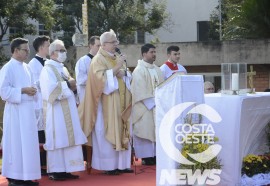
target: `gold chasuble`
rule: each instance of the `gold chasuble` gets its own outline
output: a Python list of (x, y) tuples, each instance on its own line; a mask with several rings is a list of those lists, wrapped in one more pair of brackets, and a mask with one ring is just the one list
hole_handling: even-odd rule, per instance
[(100, 48), (97, 54), (92, 60), (89, 71), (88, 75), (88, 79), (86, 83), (86, 88), (85, 95), (84, 99), (79, 106), (79, 115), (82, 127), (83, 130), (88, 139), (87, 145), (92, 146), (92, 136), (91, 134), (94, 128), (97, 118), (97, 113), (99, 100), (100, 98), (103, 110), (103, 114), (105, 133), (105, 138), (112, 144), (116, 151), (127, 150), (130, 137), (129, 116), (128, 107), (131, 103), (131, 93), (127, 88), (122, 78), (118, 78), (118, 83), (119, 89), (115, 91), (108, 95), (103, 94), (104, 87), (107, 80), (106, 71), (112, 69), (117, 63), (118, 58), (115, 56), (111, 56), (104, 50)]

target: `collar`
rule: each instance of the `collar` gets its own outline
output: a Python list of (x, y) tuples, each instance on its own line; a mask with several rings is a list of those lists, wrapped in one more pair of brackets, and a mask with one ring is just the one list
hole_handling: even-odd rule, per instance
[(43, 67), (44, 65), (44, 64), (46, 60), (46, 59), (43, 58), (38, 55), (36, 55), (35, 58), (40, 62)]
[(94, 56), (92, 54), (88, 53), (87, 55), (91, 60)]
[(21, 65), (25, 62), (18, 61), (17, 59), (16, 59), (12, 57), (11, 56), (11, 60), (9, 60), (13, 63)]
[(52, 65), (56, 67), (57, 68), (63, 68), (64, 66), (64, 64), (62, 63), (60, 63), (51, 59), (50, 60), (46, 60), (45, 65)]
[(141, 65), (146, 67), (147, 68), (153, 69), (155, 66), (154, 62), (153, 64), (151, 64), (146, 62), (142, 59), (143, 60), (138, 60), (138, 65)]
[(101, 48), (100, 48), (98, 52), (99, 53), (105, 57), (110, 58), (114, 60), (116, 59), (116, 56), (113, 54)]
[(173, 63), (169, 61), (166, 61), (165, 64), (172, 70), (178, 70), (178, 65)]

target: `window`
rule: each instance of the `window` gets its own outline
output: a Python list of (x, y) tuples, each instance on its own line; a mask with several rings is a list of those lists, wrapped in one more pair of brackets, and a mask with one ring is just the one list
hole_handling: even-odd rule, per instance
[(39, 35), (48, 35), (51, 33), (49, 31), (45, 29), (45, 25), (43, 24), (39, 24)]
[(141, 44), (145, 43), (145, 33), (142, 31), (137, 31), (137, 41), (140, 45)]
[(21, 29), (20, 29), (16, 27), (10, 27), (9, 29), (9, 33), (10, 35), (15, 34), (21, 32)]
[(197, 24), (197, 40), (200, 41), (208, 41), (209, 39), (209, 31), (210, 27), (209, 25), (209, 21), (198, 21)]

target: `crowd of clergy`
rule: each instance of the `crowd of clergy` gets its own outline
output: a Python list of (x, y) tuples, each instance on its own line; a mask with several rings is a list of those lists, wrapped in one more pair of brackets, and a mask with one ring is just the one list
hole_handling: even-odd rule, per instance
[(64, 63), (67, 59), (67, 51), (63, 42), (57, 39), (51, 42), (49, 36), (39, 36), (32, 42), (36, 53), (34, 57), (28, 64), (24, 62), (28, 57), (30, 52), (28, 39), (19, 38), (13, 39), (10, 46), (12, 55), (11, 59), (3, 66), (0, 72), (0, 95), (5, 104), (3, 119), (2, 156), (2, 175), (7, 178), (9, 186), (39, 185), (38, 181), (43, 175), (54, 181), (76, 179), (80, 177), (73, 173), (85, 170), (85, 162), (88, 151), (81, 147), (91, 147), (92, 151), (90, 166), (94, 169), (100, 170), (109, 175), (118, 175), (124, 173), (132, 173), (131, 164), (131, 154), (133, 149), (137, 158), (141, 158), (144, 165), (156, 165), (155, 134), (155, 106), (154, 91), (157, 86), (176, 72), (187, 74), (186, 68), (179, 64), (180, 56), (180, 50), (178, 46), (171, 46), (167, 48), (168, 60), (160, 67), (154, 64), (156, 57), (156, 47), (151, 44), (144, 44), (141, 48), (142, 58), (138, 60), (137, 65), (132, 74), (127, 67), (126, 56), (122, 55), (118, 47), (119, 42), (114, 31), (110, 30), (100, 36), (92, 36), (89, 40), (89, 53), (79, 59), (76, 64), (75, 69), (76, 79), (72, 78)]

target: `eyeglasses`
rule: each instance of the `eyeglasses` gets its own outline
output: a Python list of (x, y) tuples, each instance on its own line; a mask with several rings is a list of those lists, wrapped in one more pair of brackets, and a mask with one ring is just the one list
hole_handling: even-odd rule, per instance
[(61, 53), (68, 52), (64, 49), (59, 49), (61, 50), (54, 50), (60, 52)]
[(208, 88), (205, 90), (214, 90), (214, 88)]
[(17, 48), (20, 50), (22, 50), (28, 53), (30, 50), (30, 49)]
[(117, 40), (115, 41), (105, 42), (105, 43), (118, 44), (119, 44), (119, 41)]

